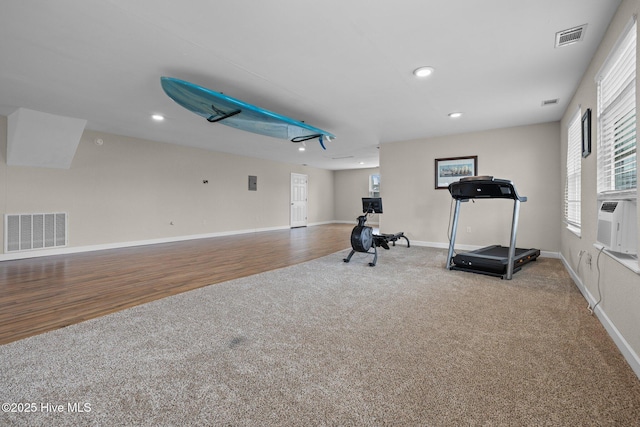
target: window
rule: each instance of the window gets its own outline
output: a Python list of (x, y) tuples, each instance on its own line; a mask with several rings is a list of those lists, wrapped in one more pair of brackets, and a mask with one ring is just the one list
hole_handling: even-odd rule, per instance
[(372, 174), (370, 175), (369, 176), (369, 196), (372, 197), (380, 197), (380, 175), (378, 174)]
[(598, 193), (615, 192), (621, 192), (627, 190), (636, 190), (637, 186), (636, 157), (636, 98), (635, 94), (636, 80), (636, 23), (635, 18), (632, 23), (622, 36), (596, 77), (598, 92), (598, 125), (599, 130), (598, 147), (598, 182), (597, 187)]
[[(597, 190), (599, 200), (630, 200), (635, 208), (637, 195), (636, 127), (636, 51), (637, 23), (634, 17), (621, 36), (596, 77), (597, 90), (598, 134), (597, 173)], [(637, 236), (635, 227), (638, 216), (634, 208), (631, 214), (625, 216), (618, 226), (621, 234), (628, 237), (629, 233), (621, 230), (629, 230)], [(614, 249), (605, 247), (609, 255), (634, 271), (640, 273), (636, 257), (629, 258), (620, 254), (616, 254)], [(603, 242), (602, 238), (606, 237), (607, 226), (612, 224), (598, 217), (598, 241)], [(631, 250), (637, 250), (637, 243), (634, 242)], [(599, 213), (603, 212), (604, 201)]]
[(568, 141), (566, 167), (565, 202), (564, 218), (568, 229), (580, 236), (581, 224), (581, 156), (582, 144), (581, 111), (579, 108), (578, 110), (568, 125)]

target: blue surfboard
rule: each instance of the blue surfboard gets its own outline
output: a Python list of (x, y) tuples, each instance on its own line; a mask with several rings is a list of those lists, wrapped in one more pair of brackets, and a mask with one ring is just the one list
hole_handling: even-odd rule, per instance
[(333, 134), (301, 122), (261, 108), (212, 90), (184, 81), (169, 77), (161, 77), (161, 85), (166, 94), (178, 104), (212, 123), (219, 123), (239, 129), (263, 135), (300, 142), (318, 138), (322, 148), (326, 149), (324, 142), (336, 138)]

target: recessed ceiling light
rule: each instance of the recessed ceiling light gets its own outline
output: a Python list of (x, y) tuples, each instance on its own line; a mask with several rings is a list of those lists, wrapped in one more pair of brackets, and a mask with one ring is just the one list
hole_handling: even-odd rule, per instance
[(302, 152), (306, 150), (307, 149), (303, 146), (299, 146), (301, 147), (298, 147), (298, 151)]
[(359, 162), (360, 165), (364, 165), (366, 163), (362, 161)]
[(457, 118), (461, 117), (463, 113), (461, 112), (453, 112), (448, 114), (448, 116), (451, 118)]
[(163, 121), (165, 119), (163, 115), (159, 114), (154, 114), (151, 116), (153, 120), (158, 121)]
[(417, 77), (421, 78), (430, 76), (434, 71), (434, 68), (429, 66), (426, 66), (415, 69), (412, 73)]

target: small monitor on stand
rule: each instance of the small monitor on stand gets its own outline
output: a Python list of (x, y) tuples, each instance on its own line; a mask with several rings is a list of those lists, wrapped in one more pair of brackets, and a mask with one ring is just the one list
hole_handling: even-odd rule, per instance
[(379, 197), (371, 198), (373, 197), (362, 198), (362, 205), (363, 213), (371, 213), (382, 214), (383, 212), (382, 203), (382, 199)]

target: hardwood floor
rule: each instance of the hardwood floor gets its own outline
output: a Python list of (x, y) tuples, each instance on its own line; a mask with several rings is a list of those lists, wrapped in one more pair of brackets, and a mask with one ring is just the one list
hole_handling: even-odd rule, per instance
[(0, 344), (7, 343), (189, 290), (299, 263), (350, 248), (350, 232), (354, 225), (346, 224), (331, 224), (287, 230), (263, 232), (119, 249), (0, 262)]

